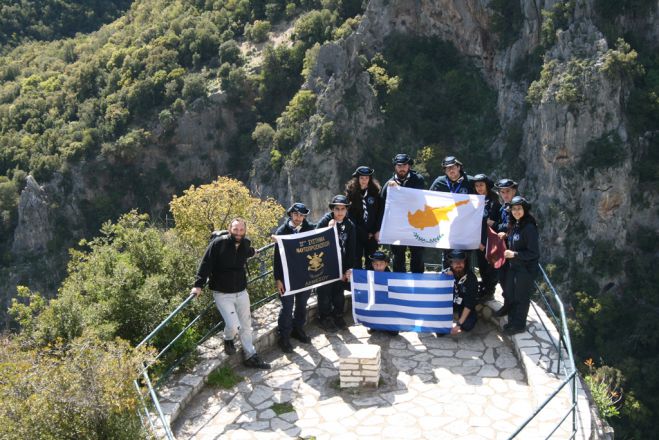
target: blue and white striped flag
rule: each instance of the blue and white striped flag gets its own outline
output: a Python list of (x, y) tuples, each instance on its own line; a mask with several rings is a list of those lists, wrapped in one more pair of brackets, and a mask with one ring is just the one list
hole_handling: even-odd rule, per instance
[(369, 271), (352, 269), (352, 300), (354, 321), (367, 327), (379, 330), (450, 333), (453, 320), (453, 277), (443, 274), (425, 274)]

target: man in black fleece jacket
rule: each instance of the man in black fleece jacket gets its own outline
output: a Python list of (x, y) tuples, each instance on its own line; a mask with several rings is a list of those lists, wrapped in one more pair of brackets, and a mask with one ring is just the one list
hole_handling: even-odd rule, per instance
[(204, 285), (208, 282), (216, 304), (225, 323), (224, 336), (224, 351), (229, 355), (236, 353), (234, 342), (235, 335), (239, 333), (241, 342), (245, 355), (244, 365), (256, 368), (269, 369), (270, 365), (260, 359), (253, 344), (249, 295), (246, 290), (247, 282), (245, 267), (248, 258), (254, 256), (256, 252), (249, 239), (245, 237), (246, 231), (245, 219), (238, 218), (231, 220), (229, 234), (222, 234), (213, 239), (208, 246), (197, 271), (196, 280), (190, 294), (198, 296), (201, 292)]

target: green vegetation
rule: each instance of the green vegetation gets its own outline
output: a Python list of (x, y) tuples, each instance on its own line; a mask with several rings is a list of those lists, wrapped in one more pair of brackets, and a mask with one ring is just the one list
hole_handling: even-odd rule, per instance
[(119, 340), (101, 340), (87, 335), (64, 343), (59, 341), (40, 349), (9, 339), (0, 337), (0, 438), (25, 439), (72, 439), (79, 438), (103, 440), (109, 438), (123, 440), (146, 439), (137, 411), (138, 403), (133, 382), (143, 362), (153, 358), (144, 351), (135, 351), (127, 342)]
[(495, 109), (497, 95), (485, 82), (476, 67), (460, 56), (453, 46), (437, 39), (398, 35), (394, 35), (387, 40), (382, 54), (374, 55), (366, 69), (370, 75), (372, 85), (376, 93), (384, 121), (376, 133), (372, 134), (366, 159), (377, 169), (390, 169), (389, 158), (402, 149), (413, 154), (422, 146), (428, 146), (431, 151), (424, 155), (428, 163), (421, 164), (430, 175), (435, 176), (439, 173), (441, 158), (449, 151), (458, 155), (472, 167), (469, 171), (482, 167), (486, 170), (487, 156), (484, 147), (490, 143), (499, 130), (498, 120)]
[(491, 24), (492, 31), (498, 35), (499, 39), (499, 46), (503, 48), (507, 47), (515, 41), (519, 36), (523, 22), (523, 17), (520, 2), (513, 0), (493, 0), (487, 5), (493, 11), (491, 20)]
[[(617, 389), (617, 384), (615, 377), (618, 375), (617, 372), (607, 367), (596, 368), (592, 359), (588, 359), (584, 363), (588, 368), (588, 373), (584, 377), (586, 384), (590, 390), (601, 417), (609, 419), (620, 415), (618, 405), (622, 399), (622, 394)], [(614, 377), (608, 377), (612, 372)]]
[(586, 83), (589, 79), (593, 68), (593, 64), (590, 60), (573, 58), (568, 62), (566, 67), (562, 72), (558, 67), (558, 62), (553, 59), (545, 62), (540, 73), (540, 78), (532, 82), (528, 89), (526, 98), (529, 103), (538, 104), (544, 100), (550, 100), (552, 99), (561, 104), (575, 104), (583, 101), (584, 97), (584, 88)]
[[(90, 191), (90, 198), (79, 201), (84, 218), (73, 225), (65, 218), (63, 230), (79, 230), (84, 224), (87, 233), (95, 230), (108, 218), (115, 218), (132, 207), (148, 209), (154, 200), (163, 200), (163, 190), (158, 183), (167, 171), (167, 163), (157, 170), (143, 170), (140, 165), (146, 149), (165, 144), (174, 133), (177, 117), (187, 109), (207, 106), (208, 84), (220, 82), (233, 110), (237, 134), (218, 147), (228, 149), (236, 175), (245, 176), (250, 164), (243, 159), (259, 150), (249, 135), (259, 121), (273, 125), (299, 89), (303, 79), (301, 74), (307, 49), (332, 38), (338, 26), (348, 22), (341, 32), (344, 37), (356, 26), (353, 17), (361, 12), (361, 0), (327, 2), (316, 0), (231, 1), (141, 0), (134, 3), (127, 15), (91, 34), (80, 34), (68, 40), (22, 44), (0, 57), (0, 174), (3, 186), (0, 204), (4, 229), (15, 225), (16, 197), (9, 194), (7, 182), (17, 173), (32, 173), (40, 184), (47, 183), (54, 173), (61, 173), (68, 185), (74, 177), (90, 187), (107, 180), (118, 184), (110, 190)], [(292, 45), (266, 46), (260, 69), (247, 68), (237, 41), (247, 38), (257, 42), (265, 41), (272, 25), (285, 18), (293, 19), (296, 15)], [(75, 21), (75, 14), (87, 15), (93, 10), (98, 13), (94, 28), (113, 14), (104, 11), (119, 11), (127, 2), (92, 2), (80, 7), (63, 0), (46, 2), (45, 17), (65, 16)], [(56, 38), (62, 36), (55, 27), (67, 20), (52, 19), (53, 31), (40, 28), (33, 1), (21, 0), (22, 9), (8, 8), (5, 17), (26, 29), (25, 20), (14, 19), (14, 13), (27, 16), (41, 34), (29, 35), (24, 38)], [(299, 135), (299, 130), (284, 123), (279, 136), (288, 147)], [(11, 233), (0, 235), (0, 254), (8, 255)], [(156, 120), (163, 124), (164, 131), (160, 140), (148, 129)], [(169, 182), (177, 189), (198, 182)], [(76, 30), (89, 31), (81, 24)], [(85, 163), (80, 171), (75, 165)], [(24, 41), (19, 34), (15, 41)]]
[(284, 402), (280, 403), (274, 403), (271, 407), (271, 408), (278, 416), (282, 414), (293, 412), (295, 411), (295, 409), (291, 402)]
[[(257, 246), (270, 242), (270, 234), (285, 209), (271, 200), (262, 201), (253, 197), (243, 185), (233, 179), (221, 179), (213, 184), (190, 189), (172, 201), (172, 210), (177, 226), (169, 231), (150, 225), (148, 216), (130, 211), (115, 223), (105, 222), (99, 237), (80, 243), (81, 250), (72, 250), (67, 275), (56, 299), (48, 301), (35, 292), (22, 287), (9, 312), (22, 331), (8, 339), (0, 339), (0, 392), (4, 396), (0, 403), (0, 437), (23, 432), (20, 438), (107, 438), (130, 439), (144, 437), (136, 410), (138, 402), (133, 383), (143, 362), (153, 363), (153, 354), (131, 349), (146, 337), (188, 294), (198, 263), (213, 229), (226, 229), (228, 221), (238, 215), (248, 220), (248, 234)], [(203, 333), (216, 324), (220, 318), (209, 294), (192, 302), (149, 343), (159, 351), (195, 317), (204, 309), (211, 310), (197, 324), (185, 333), (158, 362), (152, 371), (156, 377), (169, 368), (174, 361), (192, 350)], [(211, 376), (211, 383), (230, 387), (241, 379), (227, 369), (222, 369)], [(272, 280), (268, 278), (249, 288), (252, 298), (257, 299), (273, 292)]]
[(207, 384), (210, 386), (216, 387), (224, 389), (231, 389), (237, 384), (244, 380), (244, 378), (236, 374), (232, 368), (228, 366), (223, 366), (213, 371), (207, 378)]
[[(77, 32), (84, 33), (94, 31), (103, 24), (112, 21), (130, 6), (132, 0), (89, 0), (84, 2), (68, 0), (14, 0), (0, 4), (0, 53), (23, 42), (31, 40), (51, 40), (69, 37), (73, 37)], [(69, 50), (72, 51), (72, 45)]]
[(574, 1), (565, 1), (554, 4), (552, 8), (548, 10), (544, 9), (541, 12), (543, 18), (541, 28), (541, 44), (546, 48), (552, 46), (556, 40), (556, 31), (567, 28), (567, 27), (573, 14), (575, 5)]
[(625, 152), (623, 143), (618, 134), (614, 132), (610, 132), (598, 139), (589, 141), (577, 165), (580, 170), (597, 169), (607, 168), (617, 166), (625, 159)]

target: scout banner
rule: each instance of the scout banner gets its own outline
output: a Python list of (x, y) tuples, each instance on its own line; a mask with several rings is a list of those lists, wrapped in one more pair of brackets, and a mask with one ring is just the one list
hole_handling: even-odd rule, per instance
[(479, 249), (482, 221), (484, 206), (484, 196), (459, 194), (414, 189), (397, 186), (390, 186), (387, 191), (385, 210), (380, 235), (380, 243), (385, 244), (404, 245), (448, 249)]
[(289, 295), (336, 281), (342, 277), (342, 266), (340, 246), (335, 226), (296, 234), (274, 236), (278, 246), (278, 250), (281, 258), (284, 276), (284, 283), (286, 291), (284, 295)]

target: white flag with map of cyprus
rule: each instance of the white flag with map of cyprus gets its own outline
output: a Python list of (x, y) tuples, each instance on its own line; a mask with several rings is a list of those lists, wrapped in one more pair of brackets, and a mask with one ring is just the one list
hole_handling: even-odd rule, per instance
[(404, 245), (448, 249), (478, 249), (480, 245), (482, 220), (485, 202), (484, 196), (459, 194), (414, 189), (391, 185), (387, 190), (387, 195), (383, 220), (380, 233), (380, 244)]

